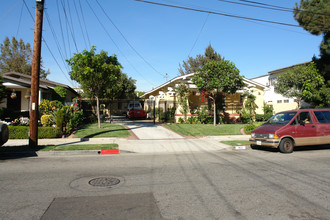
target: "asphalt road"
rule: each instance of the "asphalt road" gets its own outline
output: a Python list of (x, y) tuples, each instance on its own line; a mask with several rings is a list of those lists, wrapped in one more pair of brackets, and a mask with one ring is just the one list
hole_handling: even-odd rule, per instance
[(8, 159), (0, 158), (0, 219), (187, 219), (309, 219), (330, 219), (330, 148), (325, 149), (296, 151), (292, 154), (282, 154), (274, 151), (258, 150), (230, 150), (160, 154), (139, 154), (131, 153), (108, 156), (65, 156), (14, 158)]

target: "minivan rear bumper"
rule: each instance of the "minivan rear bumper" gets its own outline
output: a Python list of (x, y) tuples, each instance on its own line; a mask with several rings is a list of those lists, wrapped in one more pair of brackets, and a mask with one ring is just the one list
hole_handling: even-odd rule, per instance
[(251, 145), (262, 146), (264, 146), (276, 148), (279, 146), (280, 139), (260, 139), (250, 138), (249, 141)]

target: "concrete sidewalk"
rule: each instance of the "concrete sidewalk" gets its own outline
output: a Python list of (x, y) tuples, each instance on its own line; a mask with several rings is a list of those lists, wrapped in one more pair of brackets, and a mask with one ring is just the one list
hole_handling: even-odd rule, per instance
[[(211, 136), (200, 138), (183, 138), (177, 139), (137, 140), (132, 140), (120, 138), (91, 138), (87, 139), (73, 138), (43, 139), (39, 139), (38, 142), (39, 145), (54, 145), (58, 146), (62, 145), (95, 144), (104, 144), (115, 143), (119, 145), (119, 149), (121, 153), (129, 152), (134, 153), (162, 153), (185, 152), (208, 151), (214, 151), (226, 149), (232, 149), (232, 147), (225, 144), (219, 142), (225, 140), (248, 140), (249, 136), (245, 135), (234, 135), (232, 136)], [(13, 146), (28, 145), (28, 140), (10, 140), (3, 146)], [(56, 154), (66, 154), (63, 152), (59, 152)], [(46, 152), (39, 152), (42, 154), (46, 154)], [(82, 153), (86, 155), (86, 152)], [(73, 154), (77, 154), (77, 152)]]
[[(119, 149), (121, 153), (127, 152), (138, 153), (160, 153), (183, 152), (210, 151), (214, 151), (224, 149), (232, 149), (232, 147), (219, 142), (223, 140), (249, 140), (249, 135), (216, 136), (211, 136), (196, 138), (186, 137), (179, 134), (164, 127), (160, 124), (154, 124), (150, 122), (142, 121), (138, 122), (130, 121), (122, 121), (119, 123), (125, 126), (133, 133), (132, 137), (126, 139), (124, 138), (68, 138), (46, 139), (38, 139), (38, 145), (54, 145), (58, 146), (62, 145), (93, 144), (110, 144), (114, 143), (119, 145)], [(11, 146), (28, 145), (28, 139), (23, 140), (10, 140), (3, 146)], [(63, 153), (57, 153), (62, 155)]]

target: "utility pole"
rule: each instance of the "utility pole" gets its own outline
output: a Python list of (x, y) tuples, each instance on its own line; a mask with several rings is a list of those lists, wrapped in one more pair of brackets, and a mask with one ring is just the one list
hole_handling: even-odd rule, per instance
[(36, 0), (35, 24), (34, 34), (33, 51), (32, 63), (31, 84), (31, 98), (30, 115), (29, 138), (29, 145), (32, 149), (38, 146), (38, 119), (39, 113), (38, 109), (39, 103), (39, 88), (40, 68), (41, 50), (42, 32), (43, 16), (44, 4), (44, 0)]

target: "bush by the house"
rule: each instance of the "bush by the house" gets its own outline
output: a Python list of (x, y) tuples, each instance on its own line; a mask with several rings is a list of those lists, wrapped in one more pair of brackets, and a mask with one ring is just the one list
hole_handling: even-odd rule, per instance
[[(29, 127), (25, 126), (8, 126), (9, 130), (9, 139), (28, 139), (29, 137), (28, 133), (29, 129)], [(38, 127), (38, 138), (42, 139), (49, 138), (56, 138), (61, 137), (61, 132), (59, 128), (55, 127)]]
[(48, 127), (52, 125), (52, 119), (51, 121), (52, 116), (51, 115), (45, 114), (46, 115), (42, 115), (40, 120), (43, 127)]
[(41, 121), (42, 125), (48, 127), (57, 125), (56, 126), (62, 133), (62, 135), (69, 135), (83, 123), (85, 117), (84, 116), (83, 110), (80, 109), (79, 99), (74, 99), (72, 106), (63, 106), (62, 102), (57, 101), (53, 101), (43, 100), (41, 103), (40, 107), (43, 114), (41, 117)]
[(256, 123), (248, 124), (244, 126), (244, 130), (245, 134), (251, 134), (251, 130), (252, 131), (257, 128), (263, 124), (262, 122), (260, 122)]

